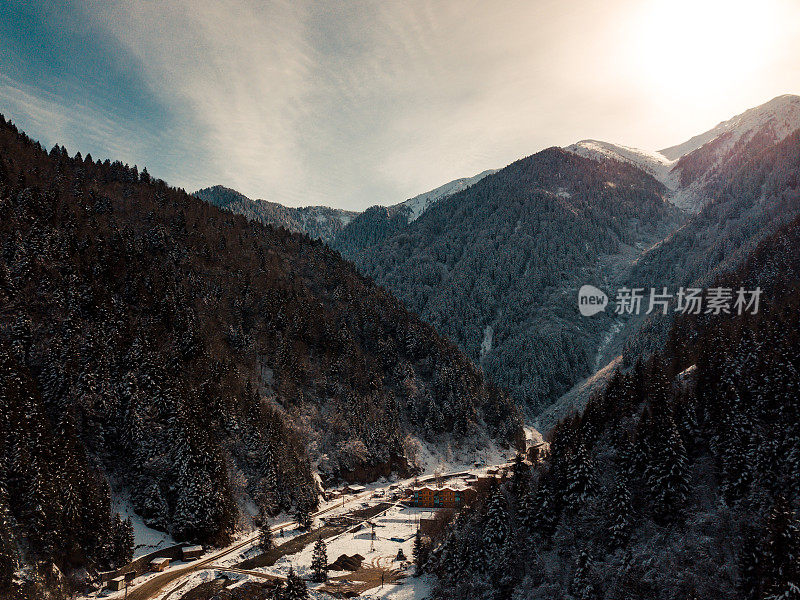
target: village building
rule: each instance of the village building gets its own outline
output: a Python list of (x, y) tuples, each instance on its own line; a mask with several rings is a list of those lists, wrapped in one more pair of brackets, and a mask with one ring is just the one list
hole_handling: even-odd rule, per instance
[(422, 486), (412, 490), (408, 500), (409, 506), (432, 508), (461, 508), (474, 498), (475, 493), (472, 487), (464, 484), (457, 483), (453, 483), (446, 486), (440, 487)]
[(185, 561), (194, 560), (200, 557), (203, 553), (203, 547), (198, 545), (193, 546), (187, 546), (183, 547), (181, 551), (182, 555), (182, 560)]
[(169, 567), (170, 559), (166, 557), (163, 557), (154, 559), (150, 562), (150, 571), (155, 572), (163, 572)]
[(107, 585), (108, 589), (112, 591), (118, 591), (124, 589), (125, 583), (124, 577), (117, 577), (110, 580)]

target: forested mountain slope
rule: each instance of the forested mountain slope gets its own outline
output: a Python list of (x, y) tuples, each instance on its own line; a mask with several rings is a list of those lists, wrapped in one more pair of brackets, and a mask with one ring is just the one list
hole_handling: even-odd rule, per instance
[(456, 520), (455, 529), (423, 545), (421, 556), (431, 555), (425, 568), (440, 577), (439, 598), (589, 599), (756, 600), (796, 598), (800, 587), (800, 485), (800, 252), (800, 217), (760, 243), (738, 270), (714, 280), (714, 286), (764, 290), (758, 314), (686, 315), (676, 322), (662, 355), (616, 376), (580, 415), (566, 419), (550, 433), (551, 455), (533, 474), (518, 466), (511, 481), (498, 487)]
[(439, 201), (465, 189), (496, 171), (488, 170), (472, 177), (460, 178), (402, 202), (391, 206), (375, 205), (360, 213), (321, 206), (293, 208), (264, 200), (252, 200), (236, 191), (219, 185), (195, 191), (194, 195), (214, 205), (265, 224), (284, 227), (290, 231), (304, 233), (313, 239), (319, 239), (343, 253), (348, 254), (372, 245), (381, 243), (393, 234), (400, 231)]
[(324, 206), (313, 206), (294, 208), (263, 200), (253, 200), (234, 190), (221, 186), (214, 186), (196, 191), (193, 195), (214, 205), (266, 225), (279, 226), (293, 232), (304, 233), (313, 239), (319, 239), (329, 244), (342, 229), (346, 227), (358, 213)]
[(383, 244), (387, 239), (403, 230), (438, 202), (473, 185), (485, 177), (497, 171), (488, 170), (472, 177), (458, 179), (398, 204), (389, 206), (372, 206), (354, 218), (346, 227), (342, 229), (330, 243), (332, 247), (341, 252), (344, 256), (349, 257), (372, 246)]
[(575, 301), (578, 286), (611, 277), (602, 264), (618, 271), (613, 255), (625, 264), (622, 253), (661, 238), (674, 226), (678, 211), (665, 201), (666, 189), (651, 176), (632, 166), (615, 161), (593, 161), (559, 149), (549, 149), (514, 163), (470, 187), (435, 204), (420, 217), (382, 243), (346, 255), (364, 272), (394, 292), (406, 305), (447, 336), (457, 341), (469, 356), (480, 363), (489, 374), (535, 410), (545, 406), (591, 370), (602, 331), (608, 328), (610, 316), (600, 315), (593, 319), (580, 318)]
[(0, 119), (0, 476), (0, 524), (5, 560), (54, 561), (62, 567), (118, 565), (126, 552), (125, 529), (111, 517), (108, 480), (131, 491), (135, 508), (154, 527), (168, 529), (176, 538), (210, 542), (224, 541), (236, 527), (240, 505), (249, 499), (265, 513), (316, 505), (317, 498), (310, 460), (318, 461), (323, 477), (374, 477), (389, 470), (408, 470), (407, 435), (457, 443), (469, 436), (511, 443), (522, 436), (520, 415), (507, 394), (490, 385), (466, 357), (392, 297), (319, 242), (225, 212), (120, 163), (68, 155), (62, 146), (48, 152)]
[[(704, 185), (703, 192), (710, 200), (702, 210), (659, 244), (642, 255), (631, 275), (631, 285), (676, 288), (680, 286), (707, 286), (719, 273), (735, 269), (759, 242), (800, 213), (800, 188), (797, 181), (800, 170), (800, 129), (776, 144), (770, 135), (749, 138), (745, 143), (733, 147), (731, 156)], [(655, 314), (627, 344), (626, 355), (629, 363), (637, 357), (663, 345), (672, 320)]]

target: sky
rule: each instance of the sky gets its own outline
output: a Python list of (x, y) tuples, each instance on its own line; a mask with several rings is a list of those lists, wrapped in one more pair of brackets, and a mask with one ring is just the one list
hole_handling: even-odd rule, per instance
[(125, 161), (188, 191), (221, 183), (247, 195), (295, 206), (322, 204), (358, 211), (375, 204), (393, 204), (458, 178), (497, 168), (542, 149), (594, 138), (653, 150), (677, 144), (746, 109), (785, 93), (800, 93), (800, 0), (584, 0), (468, 1), (219, 1), (31, 2), (0, 0), (0, 112), (48, 147), (62, 143), (71, 152)]

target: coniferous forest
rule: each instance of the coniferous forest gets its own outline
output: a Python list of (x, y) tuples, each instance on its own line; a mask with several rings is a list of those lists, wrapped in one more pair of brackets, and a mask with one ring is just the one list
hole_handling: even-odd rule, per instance
[(676, 321), (661, 352), (612, 377), (607, 386), (581, 412), (563, 420), (549, 433), (551, 455), (533, 472), (519, 463), (511, 480), (490, 490), (472, 509), (459, 515), (451, 529), (428, 543), (434, 547), (423, 568), (439, 575), (441, 598), (533, 598), (795, 599), (800, 589), (800, 522), (797, 511), (800, 498), (800, 287), (800, 220), (796, 219), (759, 244), (740, 268), (715, 282), (729, 287), (762, 288), (770, 300), (757, 315), (686, 315)]
[[(800, 86), (800, 3), (639, 2), (565, 3), (162, 1), (3, 3), (0, 26), (0, 600), (616, 600), (800, 600), (800, 96), (784, 92)], [(610, 133), (639, 147), (574, 137)], [(755, 93), (773, 99), (753, 107)]]
[(319, 498), (310, 463), (316, 460), (322, 477), (369, 481), (390, 471), (408, 475), (417, 467), (406, 437), (520, 443), (522, 417), (506, 393), (493, 386), (457, 349), (321, 243), (224, 212), (124, 164), (68, 154), (60, 145), (48, 152), (4, 120), (0, 124), (0, 310), (3, 316), (0, 328), (0, 504), (4, 586), (17, 564), (53, 564), (63, 569), (102, 569), (125, 564), (132, 552), (131, 526), (111, 512), (111, 489), (130, 491), (134, 508), (150, 527), (169, 531), (175, 539), (217, 544), (226, 542), (237, 527), (244, 498), (255, 503), (264, 514), (315, 508)]

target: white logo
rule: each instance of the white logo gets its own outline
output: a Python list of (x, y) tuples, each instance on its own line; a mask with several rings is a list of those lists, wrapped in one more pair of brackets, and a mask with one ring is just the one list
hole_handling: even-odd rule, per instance
[(608, 303), (608, 296), (601, 290), (591, 285), (584, 285), (579, 289), (578, 296), (578, 307), (581, 315), (588, 317), (604, 311)]

